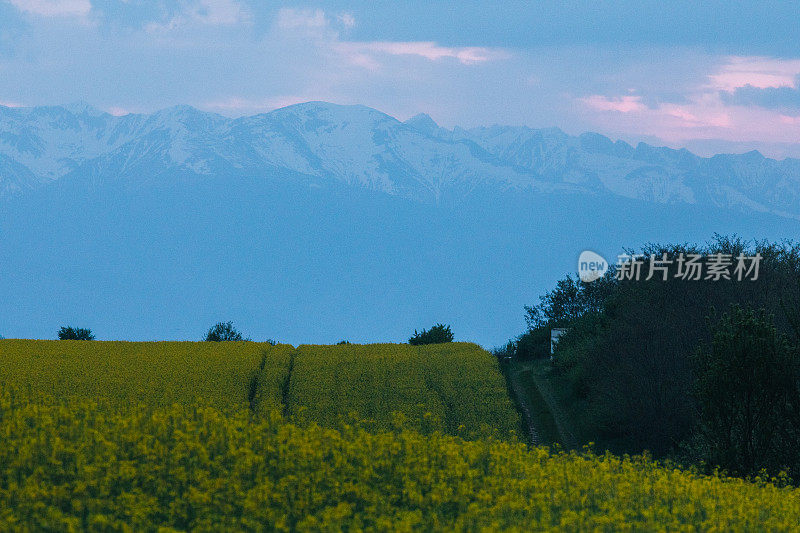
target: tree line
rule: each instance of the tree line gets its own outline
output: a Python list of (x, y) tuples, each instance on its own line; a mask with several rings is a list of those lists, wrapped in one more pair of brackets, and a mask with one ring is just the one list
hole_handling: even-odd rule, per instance
[[(800, 481), (800, 260), (800, 245), (790, 242), (746, 242), (739, 238), (717, 236), (707, 245), (647, 245), (640, 251), (647, 271), (650, 261), (666, 259), (668, 275), (637, 279), (620, 279), (614, 267), (597, 281), (586, 283), (571, 275), (564, 278), (534, 306), (525, 307), (528, 330), (499, 351), (499, 355), (537, 359), (550, 354), (550, 330), (555, 327), (568, 328), (556, 346), (553, 372), (568, 385), (567, 398), (581, 407), (580, 423), (594, 442), (619, 453), (637, 453), (646, 449), (655, 454), (743, 475), (785, 472)], [(680, 254), (761, 256), (757, 279), (681, 279), (675, 276)]]
[[(413, 335), (409, 338), (408, 343), (414, 345), (434, 344), (452, 342), (454, 337), (450, 326), (438, 323), (429, 329), (418, 332), (415, 328)], [(202, 340), (208, 342), (232, 342), (243, 341), (248, 342), (252, 340), (244, 336), (234, 325), (231, 321), (217, 323), (209, 329)], [(62, 326), (57, 334), (59, 340), (81, 340), (86, 341), (95, 340), (95, 336), (90, 329), (70, 326)], [(336, 344), (343, 345), (350, 345), (350, 341), (342, 340)], [(277, 341), (268, 338), (267, 343), (276, 345)]]

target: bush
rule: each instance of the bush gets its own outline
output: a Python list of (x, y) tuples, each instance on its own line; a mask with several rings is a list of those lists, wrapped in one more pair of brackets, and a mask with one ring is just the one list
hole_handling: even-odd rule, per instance
[(95, 338), (90, 329), (81, 328), (65, 327), (62, 326), (58, 332), (58, 336), (59, 340), (94, 340)]
[(551, 328), (544, 326), (532, 329), (521, 335), (513, 342), (516, 349), (515, 354), (518, 359), (540, 359), (550, 357), (550, 350)]
[(415, 330), (414, 335), (407, 341), (412, 345), (417, 345), (434, 344), (452, 342), (454, 338), (449, 325), (437, 324), (427, 330), (423, 330), (419, 333)]
[(793, 426), (797, 407), (798, 367), (794, 352), (786, 337), (778, 332), (771, 317), (763, 309), (757, 312), (734, 304), (714, 327), (713, 340), (707, 345), (701, 347), (692, 358), (692, 365), (696, 378), (694, 391), (699, 404), (700, 414), (693, 444), (697, 458), (711, 465), (719, 466), (731, 473), (753, 476), (763, 469), (776, 474), (787, 467), (797, 476), (797, 436), (799, 428)]
[(244, 341), (245, 340), (240, 332), (233, 326), (232, 322), (228, 321), (229, 322), (220, 322), (209, 329), (204, 340), (208, 342), (240, 341)]
[(514, 341), (509, 341), (507, 344), (500, 347), (496, 347), (491, 350), (491, 352), (494, 356), (500, 360), (502, 360), (515, 357), (516, 353), (516, 347)]

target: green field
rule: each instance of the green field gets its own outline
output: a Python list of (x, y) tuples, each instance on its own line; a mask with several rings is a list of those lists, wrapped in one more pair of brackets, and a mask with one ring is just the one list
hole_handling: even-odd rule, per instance
[(493, 431), (505, 437), (519, 428), (519, 418), (508, 396), (505, 383), (494, 358), (472, 343), (449, 343), (440, 345), (413, 346), (397, 344), (326, 346), (301, 346), (297, 349), (288, 395), (288, 412), (333, 428), (353, 416), (371, 423), (375, 429), (389, 429), (396, 421), (396, 413), (402, 413), (413, 427), (423, 430), (437, 429), (452, 434), (471, 435)]
[(139, 403), (160, 407), (197, 401), (224, 410), (249, 409), (260, 416), (269, 416), (273, 410), (294, 419), (336, 428), (351, 419), (372, 423), (374, 428), (387, 429), (400, 422), (405, 426), (427, 431), (440, 430), (465, 436), (492, 431), (505, 437), (518, 428), (519, 418), (507, 394), (505, 383), (494, 358), (474, 344), (456, 343), (415, 347), (403, 344), (320, 346), (292, 346), (247, 342), (219, 343), (197, 342), (108, 342), (0, 340), (0, 383), (31, 397), (48, 394), (58, 398), (104, 399), (118, 404)]
[(495, 359), (475, 345), (462, 343), (416, 347), (405, 345), (281, 346), (253, 343), (143, 343), (3, 340), (0, 349), (0, 531), (344, 531), (796, 531), (800, 518), (800, 491), (779, 479), (745, 480), (699, 474), (643, 457), (596, 455), (587, 451), (564, 453), (525, 444), (512, 433), (519, 423)]
[[(249, 385), (255, 375), (273, 373), (286, 377), (292, 347), (256, 343), (136, 342), (0, 340), (0, 384), (14, 386), (32, 396), (43, 395), (70, 398), (104, 398), (120, 404), (135, 403), (164, 406), (174, 403), (188, 403), (198, 400), (220, 409), (233, 410), (249, 405)], [(261, 395), (266, 403), (275, 401), (275, 391), (264, 390)]]

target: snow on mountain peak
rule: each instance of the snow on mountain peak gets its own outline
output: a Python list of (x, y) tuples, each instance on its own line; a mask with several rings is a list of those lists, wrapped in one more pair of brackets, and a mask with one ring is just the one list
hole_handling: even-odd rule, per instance
[(428, 135), (432, 135), (440, 129), (439, 125), (426, 113), (420, 113), (405, 121), (405, 124), (419, 131)]
[(259, 115), (232, 119), (183, 105), (164, 109), (149, 115), (111, 116), (81, 102), (69, 105), (18, 109), (0, 108), (0, 156), (4, 161), (0, 184), (0, 195), (22, 194), (68, 174), (74, 177), (89, 176), (98, 183), (106, 179), (137, 181), (142, 175), (167, 179), (178, 173), (197, 175), (222, 174), (260, 176), (280, 168), (320, 179), (332, 179), (418, 200), (438, 199), (447, 194), (464, 194), (476, 188), (504, 190), (511, 187), (540, 191), (602, 192), (656, 202), (702, 202), (800, 216), (800, 164), (796, 160), (774, 161), (757, 152), (701, 158), (686, 151), (643, 144), (633, 146), (592, 132), (573, 137), (556, 128), (539, 129), (499, 126), (447, 130), (438, 126), (429, 115), (422, 113), (402, 122), (369, 106), (311, 102), (296, 104)]
[(70, 113), (74, 115), (87, 115), (96, 117), (104, 115), (104, 113), (95, 108), (86, 102), (81, 100), (60, 106), (61, 107)]

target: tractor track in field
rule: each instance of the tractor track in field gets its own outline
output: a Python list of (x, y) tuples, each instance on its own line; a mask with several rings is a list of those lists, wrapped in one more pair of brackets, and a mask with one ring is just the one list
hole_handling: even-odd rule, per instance
[(531, 378), (539, 393), (545, 402), (556, 425), (562, 446), (568, 449), (572, 449), (577, 447), (578, 442), (574, 434), (569, 426), (565, 421), (568, 419), (561, 406), (554, 396), (550, 388), (542, 384), (542, 377), (538, 375), (532, 369), (530, 372)]
[(516, 398), (524, 419), (531, 445), (535, 446), (541, 443), (532, 414), (526, 396), (523, 386), (520, 384), (519, 379), (520, 370), (515, 368), (507, 370), (509, 382)]
[(291, 413), (291, 407), (289, 404), (289, 398), (291, 383), (293, 375), (297, 350), (295, 348), (291, 353), (286, 377), (281, 389), (282, 412), (284, 417), (288, 419)]
[[(529, 364), (519, 364), (513, 363), (506, 370), (511, 390), (514, 395), (528, 430), (530, 440), (533, 445), (548, 444), (552, 442), (557, 442), (566, 449), (575, 449), (578, 443), (568, 418), (559, 402), (546, 382), (546, 378), (538, 373), (537, 369)], [(538, 410), (547, 410), (545, 416), (552, 419), (553, 427), (546, 425), (540, 428), (538, 424), (543, 420), (541, 412), (537, 417)], [(529, 394), (536, 394), (541, 400), (541, 404), (533, 405)]]

